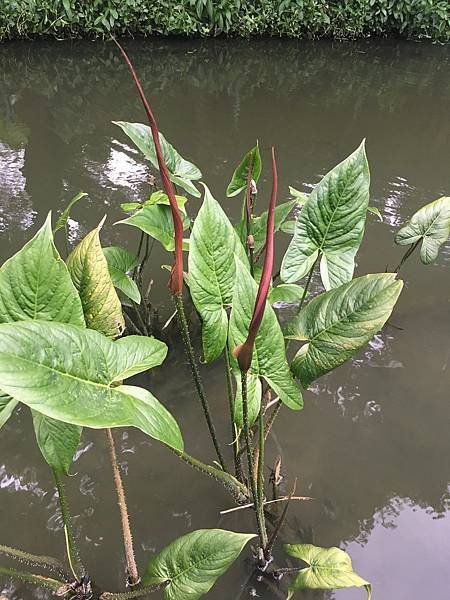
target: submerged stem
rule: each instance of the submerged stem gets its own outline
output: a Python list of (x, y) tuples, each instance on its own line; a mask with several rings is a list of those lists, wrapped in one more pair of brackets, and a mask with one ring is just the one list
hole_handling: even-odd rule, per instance
[(223, 470), (227, 471), (217, 436), (215, 427), (212, 418), (208, 402), (206, 398), (197, 363), (195, 356), (184, 308), (182, 293), (173, 295), (177, 313), (179, 325), (185, 347), (186, 352), (189, 362), (193, 379), (202, 407), (207, 423), (210, 435), (220, 464)]
[(409, 246), (409, 247), (403, 256), (400, 262), (396, 268), (394, 272), (398, 273), (402, 267), (418, 246), (421, 240), (421, 238), (414, 243), (414, 244)]
[(116, 490), (119, 509), (120, 513), (124, 546), (125, 556), (126, 560), (128, 581), (129, 585), (133, 586), (138, 584), (140, 579), (134, 553), (133, 542), (128, 513), (124, 488), (117, 460), (117, 456), (112, 432), (109, 428), (105, 430), (107, 440), (108, 450), (113, 473), (114, 482)]

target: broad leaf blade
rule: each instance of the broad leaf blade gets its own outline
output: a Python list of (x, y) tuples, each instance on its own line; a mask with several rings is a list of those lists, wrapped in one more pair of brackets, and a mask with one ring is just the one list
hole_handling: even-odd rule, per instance
[(261, 175), (262, 167), (261, 157), (258, 144), (257, 144), (246, 153), (238, 166), (235, 170), (226, 191), (227, 196), (231, 197), (235, 196), (241, 192), (246, 188), (250, 161), (252, 162), (252, 178), (256, 183)]
[(119, 348), (121, 357), (120, 366), (120, 371), (114, 374), (114, 381), (121, 381), (154, 367), (162, 364), (167, 356), (168, 348), (165, 343), (153, 337), (135, 336), (127, 336), (116, 341), (115, 345)]
[(205, 197), (194, 224), (190, 239), (189, 266), (189, 280), (191, 297), (202, 319), (202, 330), (203, 350), (205, 361), (209, 362), (217, 358), (222, 352), (226, 343), (228, 324), (226, 308), (231, 305), (233, 294), (236, 270), (234, 257), (235, 253), (246, 263), (245, 252), (228, 218), (205, 185)]
[[(134, 426), (171, 447), (183, 451), (183, 443), (177, 423), (166, 409), (146, 390), (132, 386), (116, 386), (124, 374), (133, 374), (147, 368), (148, 363), (155, 360), (155, 340), (143, 338), (136, 350), (136, 339), (131, 342), (114, 342), (96, 331), (64, 324), (32, 321), (0, 325), (0, 388), (17, 400), (49, 417), (76, 425), (96, 428)], [(148, 360), (143, 355), (143, 346), (146, 342), (148, 349)]]
[(0, 430), (11, 416), (19, 401), (14, 400), (10, 395), (5, 393), (0, 390)]
[(129, 272), (139, 264), (139, 260), (135, 255), (120, 247), (108, 247), (102, 249), (107, 261), (109, 273), (113, 284), (116, 288), (122, 291), (125, 295), (138, 304), (141, 300), (140, 292), (134, 280), (129, 276)]
[(82, 428), (76, 425), (71, 425), (48, 417), (36, 411), (32, 410), (33, 422), (37, 443), (46, 462), (55, 470), (68, 475), (71, 463), (81, 438)]
[(371, 588), (370, 583), (362, 578), (353, 570), (351, 558), (345, 551), (335, 547), (323, 548), (308, 544), (288, 544), (283, 547), (287, 554), (305, 562), (309, 566), (300, 570), (293, 581), (289, 585), (288, 600), (292, 597), (297, 590), (312, 589), (339, 589), (351, 587), (365, 587), (367, 591), (369, 600), (371, 595)]
[[(287, 362), (283, 335), (275, 314), (270, 304), (266, 303), (264, 315), (255, 342), (253, 357), (250, 373), (254, 375), (263, 377), (283, 402), (292, 409), (298, 410), (303, 407), (302, 393), (294, 381)], [(246, 340), (257, 293), (257, 285), (241, 261), (236, 256), (236, 276), (229, 330), (229, 343), (231, 351)], [(240, 372), (236, 361), (233, 357), (232, 366), (236, 379), (240, 379)]]
[(277, 286), (272, 288), (269, 293), (268, 300), (271, 305), (278, 304), (291, 304), (300, 303), (304, 293), (304, 288), (296, 284), (280, 284)]
[(30, 241), (16, 254), (4, 263), (0, 270), (0, 323), (19, 321), (33, 319), (52, 320), (84, 326), (83, 312), (79, 296), (72, 282), (66, 266), (60, 257), (53, 242), (50, 213), (44, 225)]
[(100, 332), (109, 337), (114, 338), (120, 335), (124, 328), (124, 319), (120, 302), (109, 274), (108, 265), (101, 246), (99, 234), (103, 222), (98, 227), (89, 233), (85, 237), (72, 252), (67, 259), (67, 266), (81, 299), (87, 327)]
[(400, 245), (407, 245), (415, 243), (422, 239), (420, 256), (423, 264), (431, 264), (437, 257), (440, 247), (446, 242), (450, 235), (450, 197), (443, 197), (424, 206), (415, 213), (407, 224), (398, 231), (395, 237), (395, 242)]
[(317, 378), (342, 364), (364, 346), (381, 328), (389, 317), (401, 291), (404, 282), (395, 279), (395, 274), (385, 273), (363, 276), (328, 292), (322, 294), (315, 298), (297, 315), (285, 325), (285, 334), (288, 338), (306, 341), (295, 357), (291, 368), (306, 389)]
[(221, 575), (225, 573), (238, 556), (249, 540), (256, 537), (252, 534), (241, 534), (218, 529), (198, 530), (187, 534), (174, 541), (155, 557), (151, 559), (143, 579), (145, 585), (163, 583), (167, 582), (164, 592), (165, 600), (197, 600), (207, 593)]
[(283, 259), (281, 270), (281, 276), (284, 282), (294, 282), (304, 277), (315, 262), (315, 258), (320, 254), (323, 258), (321, 266), (322, 279), (326, 290), (351, 280), (354, 269), (354, 258), (362, 240), (369, 198), (369, 170), (363, 142), (357, 150), (328, 173), (312, 191), (298, 216), (293, 238)]
[[(252, 231), (254, 239), (254, 250), (257, 252), (263, 248), (266, 242), (267, 218), (269, 212), (264, 211), (261, 215), (253, 219), (252, 226)], [(275, 208), (274, 227), (274, 232), (278, 231), (291, 212), (297, 204), (297, 200), (293, 200), (280, 204)]]

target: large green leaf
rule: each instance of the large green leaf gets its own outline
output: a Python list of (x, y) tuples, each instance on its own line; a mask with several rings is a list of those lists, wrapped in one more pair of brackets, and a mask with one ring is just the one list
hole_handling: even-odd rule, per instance
[(0, 388), (17, 400), (47, 416), (76, 425), (97, 428), (125, 426), (135, 426), (154, 438), (181, 451), (183, 443), (177, 423), (168, 411), (146, 390), (133, 386), (119, 385), (123, 378), (147, 369), (150, 364), (160, 364), (162, 343), (150, 338), (132, 336), (115, 342), (95, 331), (65, 324), (32, 321), (0, 325)]
[(450, 197), (443, 197), (424, 206), (415, 213), (407, 224), (398, 231), (395, 237), (395, 243), (402, 245), (406, 245), (413, 244), (422, 240), (420, 255), (422, 263), (429, 264), (433, 262), (437, 257), (441, 245), (445, 243), (450, 235)]
[(191, 297), (202, 319), (202, 330), (203, 350), (205, 361), (209, 362), (217, 358), (222, 352), (226, 343), (228, 328), (228, 320), (226, 309), (232, 302), (235, 277), (235, 264), (234, 255), (237, 254), (245, 263), (247, 260), (245, 252), (228, 218), (217, 201), (212, 196), (209, 190), (205, 185), (205, 195), (203, 203), (195, 220), (190, 239), (189, 266), (189, 281)]
[(164, 592), (165, 600), (197, 600), (207, 593), (221, 575), (225, 573), (238, 556), (249, 540), (256, 537), (252, 534), (243, 534), (217, 529), (196, 530), (179, 538), (169, 545), (150, 561), (143, 579), (144, 585), (167, 583)]
[(48, 417), (34, 410), (32, 412), (34, 428), (37, 442), (43, 456), (47, 463), (55, 470), (63, 473), (68, 474), (73, 457), (76, 451), (81, 438), (82, 428), (76, 425), (71, 425)]
[(231, 180), (227, 188), (226, 193), (228, 197), (233, 197), (246, 189), (247, 183), (250, 160), (252, 161), (252, 178), (256, 183), (261, 175), (262, 167), (261, 157), (258, 144), (257, 144), (247, 152), (234, 172)]
[[(255, 342), (252, 362), (249, 374), (257, 377), (262, 376), (274, 391), (286, 405), (293, 409), (297, 410), (303, 407), (302, 393), (293, 379), (287, 362), (283, 334), (275, 314), (270, 304), (266, 303), (264, 315)], [(236, 256), (236, 273), (235, 286), (229, 328), (229, 343), (231, 351), (246, 340), (257, 294), (257, 285), (241, 261)], [(236, 361), (233, 357), (232, 366), (236, 378), (240, 379), (240, 372)]]
[(7, 421), (11, 416), (19, 401), (14, 400), (10, 395), (5, 393), (0, 390), (0, 430)]
[(66, 266), (60, 257), (53, 242), (53, 236), (51, 226), (51, 215), (49, 214), (44, 225), (30, 241), (18, 252), (3, 264), (0, 270), (0, 323), (33, 319), (54, 320), (84, 326), (84, 320), (82, 308), (79, 296), (72, 282)]
[(75, 204), (79, 202), (82, 198), (87, 197), (87, 193), (81, 192), (74, 196), (67, 206), (58, 218), (56, 222), (55, 226), (52, 233), (56, 233), (59, 230), (67, 227), (67, 224), (70, 217), (71, 210)]
[(294, 282), (304, 277), (313, 266), (317, 258), (321, 256), (320, 270), (323, 283), (327, 290), (352, 280), (355, 256), (363, 236), (369, 198), (370, 175), (363, 142), (356, 151), (333, 169), (322, 179), (309, 196), (298, 216), (293, 238), (283, 259), (281, 270), (281, 276), (284, 282)]
[(109, 272), (112, 282), (116, 288), (122, 291), (125, 295), (138, 304), (141, 300), (140, 292), (134, 280), (129, 276), (129, 272), (139, 264), (139, 260), (137, 256), (120, 247), (112, 246), (103, 248), (103, 252), (107, 261)]
[(120, 335), (124, 328), (124, 319), (120, 302), (109, 273), (108, 265), (101, 246), (99, 234), (103, 221), (81, 241), (71, 253), (67, 260), (67, 266), (81, 299), (87, 327), (100, 332), (109, 337), (114, 338)]
[[(166, 163), (172, 182), (181, 187), (194, 196), (199, 197), (200, 193), (192, 183), (192, 181), (201, 179), (202, 175), (201, 171), (192, 163), (184, 159), (170, 143), (165, 138), (160, 131), (159, 136), (164, 159)], [(118, 121), (113, 121), (113, 123), (119, 126), (138, 148), (150, 161), (157, 168), (159, 168), (152, 135), (150, 127), (140, 123), (133, 123)]]
[[(167, 251), (174, 251), (175, 245), (173, 220), (170, 207), (162, 204), (145, 205), (134, 214), (127, 218), (118, 222), (136, 227), (145, 233), (159, 241)], [(188, 229), (189, 225), (189, 221), (186, 215), (182, 213), (183, 225), (184, 230)]]
[(305, 388), (321, 375), (330, 371), (343, 363), (365, 345), (380, 329), (389, 317), (403, 286), (403, 282), (395, 279), (395, 274), (383, 273), (363, 276), (315, 298), (298, 314), (284, 325), (286, 337), (308, 342), (301, 347), (290, 367)]
[(303, 561), (309, 566), (300, 570), (289, 586), (288, 600), (292, 597), (297, 590), (312, 589), (338, 589), (352, 587), (365, 587), (369, 600), (371, 596), (371, 584), (362, 578), (353, 570), (351, 558), (345, 551), (335, 547), (323, 548), (308, 544), (288, 544), (283, 547), (288, 555)]

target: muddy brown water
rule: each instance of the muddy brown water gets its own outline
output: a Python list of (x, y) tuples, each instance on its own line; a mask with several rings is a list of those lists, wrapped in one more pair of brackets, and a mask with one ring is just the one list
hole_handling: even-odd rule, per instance
[[(421, 205), (450, 192), (450, 47), (390, 41), (372, 41), (352, 44), (261, 41), (179, 41), (174, 39), (128, 43), (164, 133), (180, 152), (199, 166), (211, 190), (230, 214), (238, 215), (237, 199), (226, 199), (224, 192), (233, 168), (244, 151), (258, 138), (267, 164), (270, 145), (276, 146), (279, 161), (281, 198), (288, 196), (288, 184), (306, 190), (366, 138), (372, 177), (371, 204), (380, 209), (384, 223), (369, 215), (365, 240), (358, 256), (357, 273), (379, 272), (398, 263), (401, 253), (393, 242), (393, 232)], [(283, 537), (287, 541), (337, 545), (350, 551), (357, 571), (373, 583), (376, 600), (448, 599), (450, 592), (450, 435), (450, 302), (450, 248), (448, 243), (433, 266), (423, 267), (415, 256), (401, 273), (407, 282), (391, 322), (355, 359), (319, 381), (305, 395), (305, 409), (296, 415), (283, 410), (268, 444), (268, 463), (281, 453), (290, 483), (298, 476), (298, 493), (314, 496), (315, 501), (292, 504)], [(138, 241), (134, 229), (112, 224), (121, 217), (120, 202), (143, 198), (148, 191), (149, 169), (111, 120), (144, 120), (127, 72), (110, 43), (8, 43), (0, 46), (0, 248), (2, 261), (19, 249), (43, 221), (48, 210), (59, 211), (77, 191), (86, 191), (90, 198), (74, 210), (69, 237), (74, 244), (108, 212), (103, 244), (121, 244), (135, 250)], [(137, 430), (115, 430), (128, 497), (139, 565), (176, 537), (194, 529), (219, 527), (248, 532), (253, 526), (251, 514), (245, 510), (220, 517), (219, 511), (232, 506), (231, 498), (212, 481), (193, 471)], [(21, 408), (0, 432), (0, 542), (42, 554), (63, 555), (63, 534), (52, 479), (35, 444), (28, 410)], [(119, 591), (123, 577), (123, 560), (116, 503), (103, 433), (86, 430), (68, 484), (81, 553), (100, 588)], [(167, 365), (139, 379), (177, 416), (189, 453), (211, 461), (212, 451), (179, 341), (174, 337)], [(248, 551), (206, 596), (214, 600), (255, 597), (271, 600), (284, 595), (252, 577)], [(204, 372), (206, 388), (221, 434), (228, 439), (224, 368), (219, 362)], [(159, 267), (171, 258), (155, 246), (148, 274), (155, 280), (151, 296), (163, 316), (171, 313), (164, 272)], [(365, 597), (361, 589), (298, 593), (303, 598), (350, 600)], [(47, 593), (0, 580), (0, 592), (10, 598), (43, 598)], [(260, 203), (266, 202), (269, 185), (267, 168), (261, 184)], [(277, 241), (280, 258), (289, 238), (282, 235)], [(194, 214), (200, 201), (190, 199), (190, 210)], [(277, 547), (277, 560), (282, 563), (282, 550)]]

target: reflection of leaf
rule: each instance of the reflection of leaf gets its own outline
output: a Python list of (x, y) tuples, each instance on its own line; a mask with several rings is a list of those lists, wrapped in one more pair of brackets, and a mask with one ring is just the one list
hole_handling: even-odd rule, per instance
[(141, 300), (140, 292), (136, 284), (128, 273), (139, 264), (139, 260), (135, 255), (120, 247), (108, 247), (102, 249), (106, 258), (111, 279), (115, 287), (119, 289), (132, 300), (138, 304)]
[(183, 451), (183, 443), (177, 423), (172, 416), (149, 391), (135, 386), (119, 385), (123, 378), (147, 370), (150, 365), (159, 364), (167, 349), (163, 343), (151, 338), (131, 336), (115, 342), (96, 331), (65, 324), (30, 321), (18, 323), (0, 325), (0, 387), (17, 400), (49, 417), (76, 425), (94, 428), (133, 426), (138, 428), (148, 435), (179, 451)]
[(312, 191), (298, 216), (292, 240), (282, 262), (281, 275), (283, 281), (291, 283), (303, 278), (313, 266), (317, 258), (321, 256), (320, 270), (323, 283), (327, 290), (351, 280), (354, 269), (354, 260), (363, 236), (369, 196), (369, 171), (363, 142), (356, 151), (329, 172)]
[(241, 162), (235, 170), (226, 191), (227, 197), (232, 197), (238, 194), (246, 188), (247, 182), (250, 159), (252, 163), (252, 178), (256, 183), (261, 175), (262, 167), (261, 157), (258, 143), (253, 148), (246, 153)]
[[(201, 171), (192, 163), (184, 159), (170, 143), (165, 138), (161, 132), (159, 132), (160, 141), (164, 159), (166, 163), (172, 182), (180, 186), (194, 196), (199, 197), (200, 193), (191, 181), (199, 180), (202, 176)], [(159, 168), (153, 139), (150, 127), (140, 123), (131, 123), (119, 121), (113, 121), (114, 124), (118, 125), (133, 142), (150, 161), (154, 167)]]
[(315, 379), (342, 364), (364, 346), (381, 328), (389, 317), (401, 291), (403, 283), (395, 279), (395, 274), (384, 273), (363, 276), (330, 291), (316, 297), (292, 319), (284, 324), (285, 337), (307, 342), (300, 349), (292, 362), (291, 369), (306, 389)]
[(305, 562), (309, 566), (300, 570), (289, 586), (288, 600), (292, 597), (297, 590), (314, 589), (338, 589), (352, 587), (365, 587), (369, 600), (371, 596), (371, 586), (369, 582), (361, 578), (353, 569), (350, 556), (344, 551), (335, 547), (323, 548), (308, 544), (288, 544), (283, 547), (287, 554)]
[(422, 244), (420, 253), (420, 257), (423, 264), (430, 264), (436, 259), (441, 245), (445, 243), (449, 237), (450, 233), (450, 197), (443, 197), (424, 206), (415, 213), (407, 224), (398, 231), (395, 237), (395, 242), (400, 245), (407, 245), (417, 243), (422, 239)]
[(255, 536), (251, 534), (243, 534), (217, 529), (193, 531), (179, 538), (170, 544), (157, 555), (151, 559), (143, 579), (145, 585), (167, 583), (164, 592), (165, 600), (197, 600), (207, 593), (222, 574), (226, 572), (239, 555), (247, 542)]
[(101, 246), (99, 234), (102, 222), (82, 240), (71, 253), (67, 260), (67, 266), (80, 296), (87, 326), (100, 332), (109, 337), (114, 338), (121, 334), (124, 328), (124, 320), (121, 305), (110, 276), (106, 259)]

